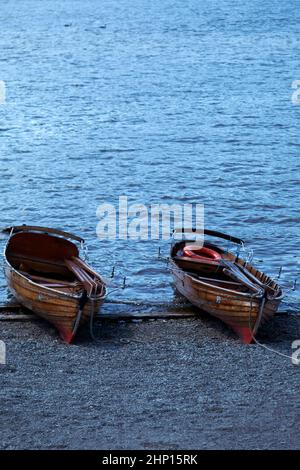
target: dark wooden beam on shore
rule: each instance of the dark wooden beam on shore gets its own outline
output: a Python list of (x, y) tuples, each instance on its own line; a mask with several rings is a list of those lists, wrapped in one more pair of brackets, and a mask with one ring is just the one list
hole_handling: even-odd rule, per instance
[[(193, 318), (198, 316), (198, 312), (190, 310), (192, 311), (172, 312), (145, 312), (141, 311), (131, 312), (123, 312), (105, 313), (103, 312), (99, 315), (97, 315), (97, 319), (101, 320), (124, 320), (137, 319), (135, 320), (160, 319)], [(35, 321), (39, 320), (39, 317), (23, 307), (22, 305), (16, 302), (0, 303), (0, 321)], [(274, 316), (288, 316), (292, 314), (289, 312), (279, 312)]]
[(111, 320), (114, 319), (119, 320), (142, 319), (163, 319), (170, 318), (168, 319), (175, 318), (189, 318), (197, 316), (197, 313), (191, 311), (192, 312), (160, 312), (158, 313), (154, 312), (148, 313), (150, 312), (135, 312), (125, 313), (121, 312), (111, 313), (102, 313), (96, 317), (99, 319), (107, 319)]
[[(99, 319), (118, 320), (143, 319), (156, 319), (163, 318), (161, 319), (170, 318), (187, 318), (194, 317), (198, 314), (192, 311), (188, 312), (143, 312), (137, 311), (135, 312), (124, 312), (102, 313), (96, 317)], [(39, 320), (39, 317), (28, 310), (24, 309), (21, 304), (15, 302), (10, 303), (4, 303), (0, 304), (0, 321), (8, 321), (15, 320), (13, 321), (24, 320)]]
[(0, 312), (5, 311), (15, 311), (23, 308), (21, 304), (16, 301), (11, 301), (13, 302), (0, 303)]

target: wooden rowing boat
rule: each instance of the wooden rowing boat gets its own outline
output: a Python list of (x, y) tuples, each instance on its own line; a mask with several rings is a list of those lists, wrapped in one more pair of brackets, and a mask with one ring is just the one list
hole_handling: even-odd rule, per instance
[(79, 250), (76, 242), (82, 244), (84, 240), (75, 235), (59, 230), (49, 228), (23, 225), (5, 229), (11, 233), (4, 252), (5, 266), (5, 274), (8, 286), (11, 292), (18, 301), (27, 308), (52, 323), (58, 330), (62, 339), (68, 343), (72, 342), (79, 327), (89, 320), (92, 321), (103, 302), (106, 292), (105, 283), (101, 276), (97, 273), (79, 257)]
[(243, 342), (247, 344), (251, 343), (259, 327), (275, 313), (283, 297), (283, 292), (279, 285), (268, 276), (236, 255), (224, 249), (220, 245), (206, 241), (208, 236), (216, 237), (243, 246), (243, 241), (235, 237), (211, 230), (204, 230), (205, 240), (203, 244), (206, 250), (212, 250), (219, 255), (220, 261), (210, 259), (208, 262), (198, 259), (185, 256), (187, 245), (191, 245), (194, 240), (186, 240), (174, 241), (171, 248), (170, 267), (176, 289), (196, 307), (218, 318), (227, 324), (239, 335)]

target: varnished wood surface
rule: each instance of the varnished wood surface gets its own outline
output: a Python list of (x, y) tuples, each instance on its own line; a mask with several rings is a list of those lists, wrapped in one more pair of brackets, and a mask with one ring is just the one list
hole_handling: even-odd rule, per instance
[[(78, 257), (78, 248), (68, 240), (47, 234), (33, 233), (27, 231), (13, 234), (8, 242), (5, 252), (5, 274), (8, 286), (14, 297), (25, 307), (52, 323), (59, 331), (61, 335), (66, 341), (70, 342), (76, 333), (74, 329), (78, 313), (81, 307), (81, 300), (83, 293), (83, 289), (79, 289), (75, 277), (68, 269), (64, 261), (67, 258)], [(104, 287), (100, 289), (98, 295), (96, 288), (93, 296), (88, 297), (82, 311), (79, 326), (88, 320), (91, 315), (96, 315), (103, 302), (105, 294), (105, 284), (100, 284)], [(99, 275), (98, 283), (104, 283)], [(36, 272), (44, 274), (36, 276)], [(66, 285), (61, 287), (60, 282)]]
[[(200, 309), (220, 319), (232, 327), (236, 326), (252, 329), (253, 334), (257, 331), (258, 327), (270, 318), (277, 310), (282, 298), (282, 292), (278, 285), (266, 275), (258, 270), (241, 259), (235, 261), (235, 256), (216, 247), (224, 258), (246, 267), (256, 278), (265, 283), (267, 283), (278, 292), (275, 298), (267, 298), (265, 302), (260, 322), (257, 324), (262, 298), (253, 296), (250, 292), (244, 292), (237, 289), (229, 288), (225, 285), (220, 286), (213, 282), (197, 279), (195, 272), (197, 269), (197, 264), (185, 258), (182, 261), (177, 255), (180, 251), (183, 244), (189, 241), (175, 243), (171, 250), (171, 254), (170, 267), (176, 289), (194, 305)], [(208, 266), (206, 270), (204, 266), (204, 272), (209, 273), (213, 272), (214, 266)], [(194, 270), (194, 273), (189, 271)]]

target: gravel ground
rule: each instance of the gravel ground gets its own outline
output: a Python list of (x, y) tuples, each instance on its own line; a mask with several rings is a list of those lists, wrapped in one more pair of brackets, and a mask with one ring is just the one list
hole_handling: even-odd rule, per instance
[[(0, 339), (7, 343), (7, 365), (0, 366), (1, 384), (0, 449), (204, 449), (299, 449), (299, 386), (300, 366), (293, 365), (290, 360), (273, 354), (256, 345), (244, 346), (220, 321), (204, 316), (200, 318), (135, 322), (100, 322), (96, 324), (97, 342), (91, 341), (87, 331), (83, 330), (78, 337), (76, 344), (69, 346), (62, 343), (53, 328), (43, 321), (25, 322), (0, 322)], [(259, 338), (266, 346), (291, 355), (291, 341), (300, 337), (300, 318), (295, 316), (276, 317), (262, 329)]]

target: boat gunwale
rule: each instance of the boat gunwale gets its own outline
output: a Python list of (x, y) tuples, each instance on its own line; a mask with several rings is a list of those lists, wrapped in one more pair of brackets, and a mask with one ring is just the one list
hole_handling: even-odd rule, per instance
[(18, 233), (27, 232), (35, 233), (35, 232), (43, 234), (54, 234), (60, 238), (68, 240), (74, 240), (80, 243), (85, 243), (83, 238), (69, 232), (64, 231), (59, 229), (51, 228), (48, 227), (27, 225), (23, 224), (25, 225), (17, 226), (19, 225), (7, 227), (2, 231), (10, 233), (9, 239), (14, 235)]

